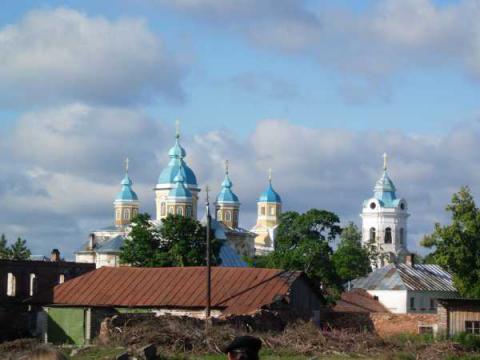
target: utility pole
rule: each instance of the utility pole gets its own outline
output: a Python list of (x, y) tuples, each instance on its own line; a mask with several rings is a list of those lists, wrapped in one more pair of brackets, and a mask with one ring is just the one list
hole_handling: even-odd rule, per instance
[(206, 251), (207, 273), (207, 279), (206, 312), (206, 319), (209, 320), (211, 313), (211, 262), (210, 239), (210, 226), (211, 220), (209, 204), (209, 188), (207, 184), (206, 191), (206, 217), (207, 221), (206, 228)]

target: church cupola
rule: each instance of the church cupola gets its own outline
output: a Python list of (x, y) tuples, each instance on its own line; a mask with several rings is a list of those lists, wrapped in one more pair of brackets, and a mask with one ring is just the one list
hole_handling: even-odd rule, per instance
[(183, 175), (183, 169), (181, 168), (174, 180), (175, 185), (169, 192), (168, 196), (166, 200), (166, 206), (168, 214), (175, 214), (190, 217), (196, 217), (195, 211), (193, 207), (193, 196), (191, 191), (186, 187), (185, 183), (185, 179)]
[(138, 196), (132, 188), (133, 182), (130, 178), (128, 173), (129, 161), (128, 157), (125, 162), (125, 175), (121, 183), (121, 191), (117, 195), (114, 202), (115, 220), (115, 225), (121, 227), (128, 225), (131, 221), (133, 217), (137, 215), (139, 210), (139, 203)]
[(395, 185), (388, 175), (387, 168), (387, 155), (384, 153), (384, 163), (382, 175), (375, 185), (373, 192), (373, 197), (364, 201), (363, 208), (361, 215), (362, 221), (362, 243), (365, 245), (370, 244), (375, 244), (379, 250), (381, 257), (379, 264), (374, 265), (382, 266), (390, 262), (397, 261), (402, 261), (401, 256), (407, 252), (407, 219), (409, 215), (407, 211), (407, 203), (405, 199), (397, 198)]
[(237, 196), (232, 190), (233, 184), (229, 176), (229, 172), (228, 159), (225, 165), (225, 176), (221, 186), (221, 190), (217, 197), (215, 204), (216, 214), (216, 220), (221, 222), (228, 227), (233, 228), (238, 228), (239, 216), (239, 210), (240, 204), (239, 200)]
[(196, 217), (196, 211), (198, 199), (198, 194), (201, 190), (198, 186), (196, 177), (193, 171), (185, 162), (186, 152), (180, 143), (180, 137), (179, 124), (177, 121), (177, 128), (174, 146), (169, 150), (168, 155), (170, 159), (168, 165), (162, 171), (155, 186), (156, 206), (156, 219), (160, 220), (166, 217), (170, 210), (167, 206), (169, 195), (172, 189), (176, 188), (177, 184), (176, 180), (179, 173), (183, 179), (182, 183), (186, 189), (188, 189), (192, 196), (192, 201), (191, 210), (192, 216)]
[(274, 189), (272, 185), (272, 181), (271, 168), (269, 172), (268, 186), (260, 195), (257, 201), (257, 225), (261, 225), (265, 227), (270, 228), (276, 226), (278, 223), (281, 212), (282, 201), (280, 196)]

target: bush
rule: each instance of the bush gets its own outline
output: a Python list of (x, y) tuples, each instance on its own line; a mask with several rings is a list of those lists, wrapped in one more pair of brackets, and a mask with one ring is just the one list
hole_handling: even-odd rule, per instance
[(480, 351), (480, 336), (478, 335), (466, 333), (460, 333), (454, 337), (454, 340), (461, 344), (466, 350), (471, 351)]

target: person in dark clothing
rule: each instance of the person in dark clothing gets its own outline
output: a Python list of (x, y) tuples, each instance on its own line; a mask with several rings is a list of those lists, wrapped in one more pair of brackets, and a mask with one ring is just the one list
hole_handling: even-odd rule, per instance
[(226, 353), (228, 357), (228, 360), (259, 360), (259, 352), (262, 345), (261, 340), (255, 337), (251, 336), (241, 336), (235, 338), (228, 346), (224, 348), (224, 353)]

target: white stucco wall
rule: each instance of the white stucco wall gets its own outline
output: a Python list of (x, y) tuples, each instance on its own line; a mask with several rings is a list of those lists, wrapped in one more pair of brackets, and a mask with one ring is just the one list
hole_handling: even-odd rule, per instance
[(390, 311), (390, 312), (399, 314), (407, 312), (407, 290), (366, 290), (370, 295), (378, 297), (378, 301)]

